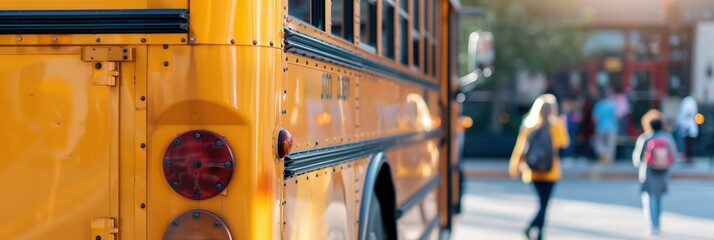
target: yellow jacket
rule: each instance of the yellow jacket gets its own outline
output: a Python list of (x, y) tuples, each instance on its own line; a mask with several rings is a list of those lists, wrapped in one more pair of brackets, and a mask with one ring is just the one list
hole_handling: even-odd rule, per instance
[(520, 130), (509, 164), (509, 173), (514, 179), (520, 173), (524, 183), (528, 183), (533, 180), (540, 181), (558, 181), (561, 177), (561, 173), (560, 160), (558, 150), (566, 147), (570, 144), (570, 140), (566, 130), (565, 123), (561, 119), (553, 121), (550, 125), (550, 130), (554, 153), (553, 165), (550, 171), (546, 173), (534, 173), (529, 169), (524, 161), (524, 149), (526, 145), (527, 139), (530, 134), (535, 128), (528, 128), (524, 127)]

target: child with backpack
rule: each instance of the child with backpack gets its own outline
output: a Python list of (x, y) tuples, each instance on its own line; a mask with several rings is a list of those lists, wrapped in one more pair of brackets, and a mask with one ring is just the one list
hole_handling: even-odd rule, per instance
[(636, 143), (632, 158), (634, 166), (639, 168), (639, 180), (641, 183), (641, 193), (644, 216), (648, 226), (647, 235), (658, 235), (660, 231), (660, 224), (661, 202), (662, 197), (667, 191), (668, 170), (678, 157), (677, 150), (673, 136), (668, 132), (663, 129), (662, 114), (657, 110), (649, 110), (643, 117), (641, 121), (644, 133), (639, 136)]
[(535, 238), (539, 240), (543, 240), (543, 231), (545, 223), (545, 217), (547, 208), (555, 182), (561, 178), (560, 159), (558, 155), (558, 150), (567, 147), (570, 141), (566, 129), (564, 117), (558, 117), (558, 105), (555, 97), (550, 94), (545, 94), (536, 99), (530, 111), (524, 120), (509, 163), (509, 174), (514, 178), (521, 176), (524, 183), (532, 182), (539, 199), (539, 209), (534, 218), (525, 230), (524, 233), (528, 239), (532, 239), (533, 231), (537, 231)]

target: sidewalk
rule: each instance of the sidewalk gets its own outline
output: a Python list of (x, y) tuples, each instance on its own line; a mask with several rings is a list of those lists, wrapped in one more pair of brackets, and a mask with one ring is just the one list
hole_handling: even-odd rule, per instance
[[(562, 162), (563, 179), (613, 180), (618, 179), (637, 179), (638, 170), (634, 167), (629, 159), (619, 159), (615, 163), (607, 165), (599, 164), (592, 160), (581, 158)], [(509, 178), (507, 170), (508, 164), (508, 159), (504, 158), (464, 158), (461, 164), (466, 178)], [(670, 170), (670, 175), (672, 179), (714, 180), (714, 166), (710, 158), (701, 157), (695, 159), (695, 164), (675, 163)]]

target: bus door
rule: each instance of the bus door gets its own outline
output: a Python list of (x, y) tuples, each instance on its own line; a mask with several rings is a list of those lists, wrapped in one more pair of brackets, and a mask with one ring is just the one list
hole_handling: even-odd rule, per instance
[[(0, 207), (0, 215), (5, 219), (0, 226), (0, 239), (90, 239), (111, 239), (116, 232), (118, 213), (118, 194), (119, 120), (118, 111), (119, 95), (118, 86), (123, 84), (122, 76), (133, 76), (133, 69), (128, 67), (120, 69), (123, 56), (127, 56), (120, 47), (42, 46), (10, 46), (0, 46), (0, 108), (3, 116), (0, 120), (0, 128), (3, 138), (0, 150), (4, 155), (0, 169), (0, 187), (4, 192)], [(117, 61), (106, 58), (110, 49), (116, 51), (113, 58), (122, 59)]]

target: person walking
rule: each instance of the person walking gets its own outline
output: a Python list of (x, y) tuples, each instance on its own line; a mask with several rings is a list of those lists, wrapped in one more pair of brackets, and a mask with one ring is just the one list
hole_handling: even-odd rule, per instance
[(639, 180), (641, 183), (641, 195), (645, 220), (648, 227), (645, 235), (660, 234), (660, 223), (661, 203), (662, 197), (667, 191), (668, 169), (678, 157), (675, 143), (671, 134), (663, 129), (662, 114), (657, 110), (649, 110), (642, 118), (641, 122), (644, 132), (638, 137), (632, 157), (632, 160), (635, 167), (639, 168)]
[(617, 105), (612, 99), (612, 90), (608, 89), (606, 92), (606, 97), (597, 102), (593, 108), (592, 117), (595, 124), (595, 132), (594, 147), (600, 162), (607, 164), (614, 162), (615, 153), (618, 128), (618, 123), (616, 111)]
[(695, 117), (698, 112), (698, 109), (696, 101), (693, 97), (687, 96), (682, 100), (679, 113), (677, 119), (677, 129), (676, 133), (677, 137), (681, 142), (680, 147), (681, 145), (680, 151), (684, 156), (686, 163), (693, 163), (693, 140), (697, 137), (699, 132), (698, 125), (696, 122)]
[(538, 97), (535, 101), (530, 111), (525, 118), (520, 130), (509, 164), (509, 173), (512, 178), (516, 178), (520, 175), (524, 183), (532, 183), (538, 196), (539, 202), (539, 208), (533, 219), (525, 230), (525, 234), (528, 239), (532, 239), (533, 231), (537, 231), (536, 239), (542, 240), (547, 208), (555, 183), (561, 178), (561, 170), (558, 150), (567, 147), (570, 142), (565, 126), (564, 117), (558, 117), (558, 104), (555, 97), (549, 93)]

